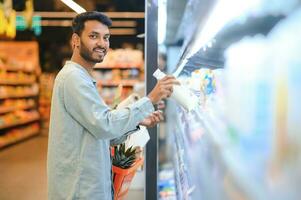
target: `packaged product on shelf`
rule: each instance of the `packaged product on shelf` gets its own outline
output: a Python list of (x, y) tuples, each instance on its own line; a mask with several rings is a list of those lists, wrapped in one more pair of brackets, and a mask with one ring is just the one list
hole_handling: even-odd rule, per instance
[[(300, 24), (301, 16), (301, 10), (299, 8), (287, 18), (281, 22), (273, 29), (269, 35), (269, 38), (272, 42), (270, 49), (275, 55), (272, 64), (276, 68), (275, 81), (275, 96), (273, 124), (273, 156), (271, 157), (271, 161), (269, 177), (270, 184), (274, 191), (282, 191), (282, 194), (290, 194), (292, 199), (299, 199), (300, 195), (300, 190), (296, 183), (300, 181), (301, 153), (301, 125), (300, 121), (301, 117), (300, 101), (301, 95), (301, 67), (300, 69), (301, 60), (299, 55), (301, 42), (300, 38), (301, 28)], [(283, 187), (283, 185), (287, 185), (287, 187)]]
[(273, 95), (274, 89), (273, 85), (274, 73), (273, 69), (269, 62), (268, 41), (262, 36), (256, 36), (253, 38), (246, 38), (234, 45), (230, 46), (226, 53), (227, 57), (226, 67), (227, 83), (227, 114), (231, 128), (239, 138), (239, 150), (241, 155), (240, 159), (244, 161), (253, 175), (258, 178), (263, 178), (264, 176), (268, 158), (271, 154), (272, 126), (274, 99)]
[(158, 184), (159, 190), (159, 200), (176, 200), (176, 190), (174, 178), (174, 173), (173, 169), (165, 169), (159, 172), (159, 180)]

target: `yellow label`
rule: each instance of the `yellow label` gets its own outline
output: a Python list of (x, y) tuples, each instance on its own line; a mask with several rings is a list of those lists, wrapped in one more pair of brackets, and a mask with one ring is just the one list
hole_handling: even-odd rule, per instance
[(10, 38), (14, 38), (16, 35), (16, 14), (15, 10), (11, 10), (9, 14), (8, 19), (5, 15), (4, 12), (3, 5), (0, 5), (0, 35), (4, 35), (6, 37)]

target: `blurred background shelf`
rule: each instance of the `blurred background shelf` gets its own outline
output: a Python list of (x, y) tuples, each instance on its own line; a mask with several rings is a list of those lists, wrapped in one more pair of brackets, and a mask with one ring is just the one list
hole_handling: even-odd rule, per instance
[(41, 118), (38, 116), (34, 116), (34, 117), (26, 119), (15, 121), (17, 122), (7, 123), (9, 124), (4, 124), (0, 125), (0, 130), (3, 129), (5, 129), (21, 125), (29, 123), (35, 121), (37, 121)]
[(20, 128), (16, 128), (11, 130), (7, 133), (3, 135), (0, 136), (0, 149), (3, 148), (4, 148), (17, 143), (23, 141), (39, 134), (39, 124), (37, 123), (33, 123)]
[(0, 106), (0, 114), (2, 114), (15, 111), (18, 110), (23, 110), (33, 108), (35, 107), (35, 103), (33, 101), (33, 103), (21, 106), (9, 106), (3, 107), (5, 106)]
[(40, 119), (40, 115), (38, 111), (38, 103), (37, 98), (39, 94), (38, 78), (41, 70), (39, 64), (39, 48), (37, 42), (29, 42), (1, 41), (0, 44), (0, 97), (0, 146), (5, 147), (23, 140), (27, 138), (40, 133), (39, 123)]
[(38, 96), (38, 93), (23, 93), (25, 94), (20, 94), (8, 95), (4, 95), (0, 96), (0, 99), (16, 98), (30, 98)]
[(36, 82), (35, 80), (22, 80), (24, 81), (16, 80), (6, 80), (0, 79), (0, 84), (3, 85), (30, 85)]

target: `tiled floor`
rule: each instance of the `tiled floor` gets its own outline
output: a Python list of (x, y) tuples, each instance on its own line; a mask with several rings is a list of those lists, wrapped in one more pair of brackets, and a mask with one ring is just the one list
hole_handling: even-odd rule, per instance
[[(41, 135), (18, 144), (12, 146), (0, 151), (0, 200), (47, 200), (46, 173), (46, 165), (47, 143), (47, 136)], [(142, 190), (131, 190), (125, 200), (144, 200), (144, 195)]]

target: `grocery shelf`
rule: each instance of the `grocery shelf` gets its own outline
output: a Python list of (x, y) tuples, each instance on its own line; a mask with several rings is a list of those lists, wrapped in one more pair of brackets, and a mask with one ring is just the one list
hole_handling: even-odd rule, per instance
[(33, 122), (38, 120), (41, 118), (38, 116), (37, 116), (24, 120), (19, 121), (9, 124), (0, 125), (0, 130), (3, 129), (9, 128), (12, 127), (21, 125), (26, 124), (30, 122)]
[(2, 114), (18, 110), (21, 110), (33, 108), (35, 105), (33, 104), (28, 104), (30, 105), (20, 106), (21, 107), (15, 106), (0, 106), (0, 114)]
[(35, 80), (20, 80), (22, 81), (18, 80), (10, 80), (0, 79), (0, 84), (3, 85), (30, 85), (35, 83)]
[(3, 70), (13, 72), (18, 72), (31, 73), (35, 73), (35, 70), (33, 69), (17, 68), (15, 68), (6, 66), (4, 67), (0, 67), (0, 71), (1, 69)]
[[(111, 49), (107, 52), (106, 59), (102, 62), (95, 65), (93, 69), (92, 75), (97, 82), (97, 86), (103, 89), (99, 89), (99, 95), (105, 98), (110, 97), (112, 98), (108, 100), (104, 99), (108, 105), (109, 104), (113, 103), (113, 99), (123, 100), (128, 95), (133, 92), (134, 86), (135, 84), (140, 82), (139, 80), (143, 79), (144, 69), (143, 53), (142, 50), (135, 49), (121, 48)], [(122, 85), (122, 89), (117, 86)], [(116, 96), (121, 95), (120, 98)]]
[[(0, 148), (16, 143), (39, 133), (39, 124), (40, 116), (39, 116), (37, 96), (39, 95), (39, 76), (41, 72), (39, 64), (39, 47), (36, 41), (21, 42), (13, 41), (4, 41), (0, 43), (0, 50), (3, 54), (1, 56), (0, 73), (0, 99), (1, 103), (0, 108), (1, 121), (0, 128)], [(27, 109), (31, 110), (26, 111)]]
[(34, 130), (30, 132), (26, 132), (13, 137), (10, 137), (1, 142), (0, 143), (0, 149), (11, 145), (22, 141), (30, 138), (39, 134), (40, 133), (39, 130)]
[(31, 93), (27, 94), (22, 94), (8, 95), (0, 95), (0, 99), (15, 98), (21, 98), (34, 97), (38, 95), (38, 93)]

